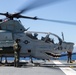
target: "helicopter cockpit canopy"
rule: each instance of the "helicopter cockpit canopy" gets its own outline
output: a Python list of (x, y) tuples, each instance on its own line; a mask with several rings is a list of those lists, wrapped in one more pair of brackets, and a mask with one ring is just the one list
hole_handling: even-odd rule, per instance
[[(49, 32), (39, 32), (27, 31), (26, 34), (29, 38), (36, 40), (46, 41), (44, 42), (49, 43), (57, 43), (61, 44), (62, 43), (62, 39), (57, 35)], [(38, 36), (35, 36), (36, 35)]]

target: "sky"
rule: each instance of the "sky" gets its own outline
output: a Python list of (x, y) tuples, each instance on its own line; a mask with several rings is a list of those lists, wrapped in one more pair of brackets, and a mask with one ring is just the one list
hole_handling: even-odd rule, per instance
[[(34, 9), (24, 13), (21, 15), (32, 16), (32, 17), (37, 16), (38, 18), (42, 18), (54, 20), (59, 20), (63, 21), (76, 22), (76, 0), (63, 0), (53, 3), (51, 3), (45, 6), (37, 8)], [(51, 32), (58, 35), (60, 37), (62, 37), (61, 34), (62, 31), (64, 34), (64, 40), (67, 42), (74, 42), (72, 43), (76, 44), (76, 25), (74, 24), (75, 25), (71, 24), (66, 24), (53, 22), (43, 21), (38, 20), (36, 21), (37, 20), (24, 19), (20, 19), (25, 28), (26, 28), (30, 27), (29, 31), (34, 31), (47, 32)], [(9, 13), (13, 13), (17, 12), (21, 9), (26, 7), (25, 5), (29, 4), (27, 2), (27, 0), (4, 0), (0, 0), (0, 13), (9, 12)], [(4, 16), (0, 16), (0, 18), (5, 18)], [(32, 0), (28, 0), (28, 1), (32, 2)], [(40, 2), (44, 0), (38, 0)]]

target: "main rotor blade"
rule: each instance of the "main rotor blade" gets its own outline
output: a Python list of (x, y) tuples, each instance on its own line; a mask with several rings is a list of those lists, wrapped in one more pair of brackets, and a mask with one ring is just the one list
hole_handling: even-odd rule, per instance
[(19, 15), (18, 18), (24, 18), (36, 20), (40, 20), (52, 22), (60, 23), (72, 25), (76, 25), (76, 22), (66, 21), (57, 20), (47, 19), (40, 18), (34, 17), (25, 16)]
[(7, 11), (6, 13), (0, 13), (0, 15), (3, 15), (8, 17), (10, 15)]
[(5, 15), (5, 13), (0, 13), (0, 15)]
[[(19, 13), (21, 14), (22, 13), (26, 12), (27, 11), (31, 10), (31, 9), (35, 9), (35, 8), (41, 7), (41, 6), (48, 5), (48, 4), (52, 4), (63, 0), (30, 0), (30, 1), (28, 0), (27, 4), (23, 6), (25, 8), (22, 8)], [(64, 0), (63, 1), (64, 1)]]
[(67, 21), (55, 20), (49, 19), (37, 18), (37, 20), (40, 20), (52, 22), (60, 23), (72, 25), (76, 25), (76, 22)]

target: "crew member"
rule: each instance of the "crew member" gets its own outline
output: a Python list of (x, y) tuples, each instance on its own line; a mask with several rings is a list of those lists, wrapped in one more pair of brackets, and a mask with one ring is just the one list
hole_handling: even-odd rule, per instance
[(67, 51), (68, 61), (67, 59), (68, 64), (69, 62), (72, 63), (72, 52), (70, 51), (71, 52)]
[(49, 35), (46, 35), (45, 40), (45, 42), (49, 43), (50, 41), (51, 43), (51, 38), (50, 40)]
[(19, 66), (19, 64), (20, 52), (21, 46), (19, 45), (20, 39), (16, 39), (16, 44), (14, 44), (14, 55), (15, 59), (14, 62), (14, 66), (17, 67)]
[(34, 37), (32, 38), (37, 39), (38, 39), (37, 36), (39, 35), (36, 33), (34, 33)]

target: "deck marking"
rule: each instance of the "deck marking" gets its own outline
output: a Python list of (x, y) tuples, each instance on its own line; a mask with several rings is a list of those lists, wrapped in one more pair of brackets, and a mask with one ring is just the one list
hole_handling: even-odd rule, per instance
[[(76, 75), (76, 71), (75, 71), (72, 69), (68, 67), (58, 67), (67, 75)], [(52, 61), (56, 64), (63, 64), (57, 60), (58, 61)]]

